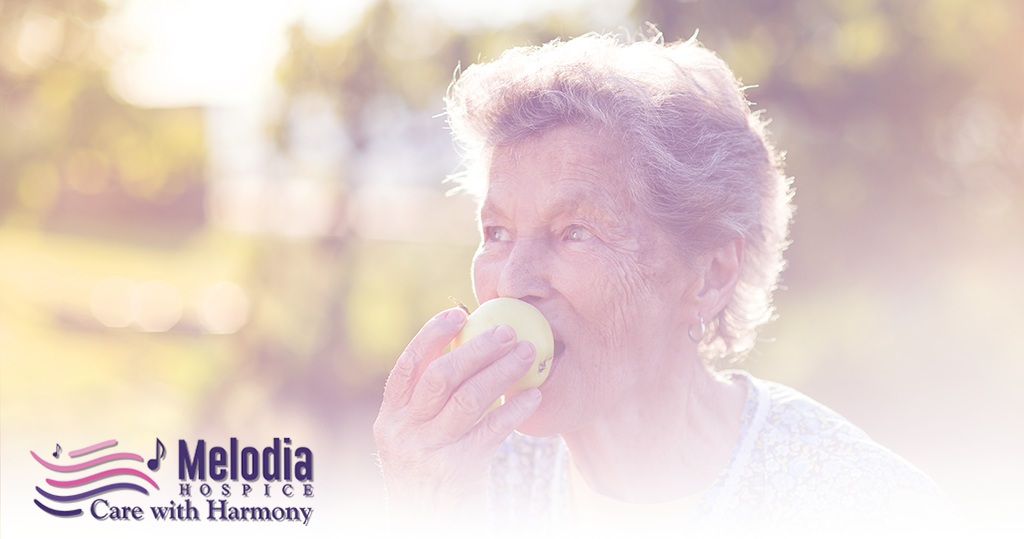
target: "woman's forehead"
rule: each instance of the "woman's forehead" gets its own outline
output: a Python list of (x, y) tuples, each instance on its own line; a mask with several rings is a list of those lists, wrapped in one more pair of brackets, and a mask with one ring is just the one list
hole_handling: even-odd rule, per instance
[(489, 185), (481, 207), (482, 213), (493, 214), (507, 214), (521, 204), (525, 204), (546, 214), (565, 214), (569, 213), (597, 215), (604, 214), (620, 214), (628, 205), (625, 195), (610, 189), (606, 182), (596, 181), (538, 178), (537, 181), (520, 182), (513, 178), (505, 178)]
[(489, 179), (482, 203), (482, 212), (504, 214), (514, 210), (517, 206), (526, 205), (547, 214), (582, 213), (598, 216), (602, 214), (623, 214), (631, 209), (630, 199), (619, 174), (598, 168), (576, 167), (554, 171), (536, 170), (530, 167), (515, 171), (496, 171)]
[(617, 197), (624, 193), (624, 171), (621, 146), (613, 144), (610, 139), (576, 127), (560, 127), (515, 143), (497, 147), (492, 154), (487, 172), (488, 192), (510, 190), (518, 193), (525, 189), (561, 192), (580, 195), (601, 193)]

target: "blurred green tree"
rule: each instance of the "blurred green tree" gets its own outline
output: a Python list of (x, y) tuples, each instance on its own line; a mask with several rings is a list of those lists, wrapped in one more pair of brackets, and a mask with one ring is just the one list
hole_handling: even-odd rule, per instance
[(118, 234), (133, 230), (123, 224), (146, 225), (146, 216), (161, 205), (179, 205), (161, 214), (159, 222), (148, 228), (150, 233), (194, 230), (202, 221), (201, 184), (205, 153), (201, 112), (196, 109), (145, 111), (124, 102), (110, 92), (107, 80), (108, 52), (102, 45), (99, 28), (108, 8), (101, 0), (42, 2), (11, 0), (0, 5), (0, 123), (5, 127), (0, 142), (0, 220), (10, 219), (27, 226), (52, 225), (71, 230)]
[[(942, 431), (950, 425), (984, 430), (976, 443), (997, 446), (1005, 425), (991, 410), (1021, 409), (1015, 382), (1023, 372), (1017, 349), (1024, 290), (1017, 282), (1024, 263), (1024, 45), (1024, 3), (1011, 0), (633, 0), (629, 14), (612, 27), (596, 27), (590, 14), (599, 4), (527, 14), (510, 22), (482, 19), (475, 25), (454, 21), (414, 0), (375, 0), (342, 34), (323, 39), (297, 23), (289, 32), (290, 45), (278, 69), (281, 93), (271, 131), (289, 171), (267, 171), (276, 180), (290, 174), (335, 183), (340, 197), (330, 232), (320, 237), (208, 239), (207, 251), (234, 250), (253, 296), (252, 319), (227, 348), (193, 345), (187, 362), (171, 362), (172, 346), (162, 341), (154, 372), (175, 377), (175, 390), (202, 395), (188, 419), (204, 414), (213, 422), (259, 416), (252, 408), (300, 407), (295, 415), (332, 424), (348, 404), (376, 405), (383, 377), (414, 331), (453, 294), (468, 297), (469, 243), (454, 238), (454, 223), (438, 238), (363, 237), (359, 214), (376, 211), (364, 193), (382, 184), (412, 184), (437, 194), (456, 160), (444, 130), (441, 99), (456, 67), (494, 58), (508, 48), (594, 31), (643, 32), (648, 20), (671, 42), (694, 34), (726, 60), (749, 88), (747, 96), (776, 121), (771, 126), (796, 181), (798, 212), (785, 282), (794, 285), (779, 295), (781, 318), (766, 334), (786, 336), (765, 345), (751, 368), (771, 371), (772, 379), (818, 388), (857, 423), (866, 412), (880, 437), (905, 437), (914, 404), (902, 405), (907, 385), (924, 385), (914, 395), (943, 420), (915, 431), (925, 441), (949, 441)], [(125, 234), (168, 201), (189, 200), (203, 184), (202, 110), (140, 110), (117, 98), (107, 81), (110, 51), (98, 36), (110, 3), (103, 0), (2, 0), (0, 9), (0, 223), (22, 227), (55, 227), (93, 234), (78, 258), (94, 257), (109, 234)], [(329, 141), (334, 168), (304, 162), (311, 140), (302, 128), (321, 114), (329, 116), (342, 135)], [(866, 411), (857, 388), (870, 387), (886, 409)], [(184, 249), (161, 258), (139, 251), (123, 259), (187, 259)], [(958, 408), (961, 392), (973, 382), (975, 408)], [(97, 338), (92, 359), (113, 350), (106, 333)], [(174, 210), (160, 225), (204, 217)], [(87, 212), (75, 214), (73, 198), (92, 201)], [(150, 248), (155, 236), (146, 232), (133, 247)], [(992, 454), (992, 468), (1019, 458)], [(43, 340), (59, 334), (57, 329), (34, 328)], [(130, 203), (147, 211), (121, 213)], [(380, 221), (417, 217), (395, 214)], [(89, 229), (90, 219), (108, 223)]]

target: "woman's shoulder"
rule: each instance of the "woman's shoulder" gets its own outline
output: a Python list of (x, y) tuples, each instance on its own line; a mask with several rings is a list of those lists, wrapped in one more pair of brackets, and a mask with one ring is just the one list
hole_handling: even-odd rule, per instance
[(872, 439), (866, 432), (832, 409), (804, 394), (785, 385), (751, 377), (753, 390), (766, 393), (760, 400), (766, 407), (760, 427), (761, 431), (756, 442), (765, 455), (802, 457), (821, 461), (820, 473), (831, 475), (832, 468), (836, 474), (844, 474), (853, 468), (869, 472), (871, 467), (888, 468), (888, 472), (896, 471), (915, 480), (928, 480), (923, 473), (900, 456)]
[(751, 496), (759, 498), (758, 507), (786, 513), (793, 509), (817, 514), (824, 517), (834, 512), (882, 515), (897, 509), (908, 496), (916, 501), (931, 500), (938, 506), (946, 505), (945, 496), (929, 477), (902, 457), (875, 441), (864, 431), (835, 411), (794, 389), (781, 384), (758, 379), (750, 374), (735, 372), (729, 376), (745, 378), (748, 388), (748, 404), (743, 421), (741, 440), (726, 479), (730, 498), (752, 502)]
[(900, 481), (928, 488), (935, 486), (926, 475), (903, 458), (874, 440), (863, 430), (832, 409), (795, 389), (779, 383), (759, 379), (748, 374), (749, 398), (758, 410), (744, 427), (745, 435), (751, 437), (752, 455), (776, 465), (785, 464), (793, 476), (804, 477), (809, 481), (843, 477), (875, 477), (889, 481)]
[(750, 376), (750, 392), (754, 394), (764, 408), (760, 423), (751, 427), (760, 428), (760, 443), (767, 449), (777, 449), (774, 444), (803, 446), (810, 450), (826, 450), (829, 455), (856, 458), (864, 452), (872, 454), (883, 448), (873, 441), (868, 434), (837, 412), (795, 389), (779, 383), (763, 380)]

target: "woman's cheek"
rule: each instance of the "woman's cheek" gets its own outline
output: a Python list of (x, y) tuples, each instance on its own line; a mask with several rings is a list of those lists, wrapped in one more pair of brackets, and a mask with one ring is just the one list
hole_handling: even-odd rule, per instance
[(474, 256), (471, 267), (471, 276), (474, 288), (474, 293), (477, 299), (481, 301), (497, 296), (496, 290), (497, 286), (497, 280), (501, 270), (501, 263), (494, 253), (482, 246)]
[(631, 309), (634, 299), (631, 295), (629, 285), (631, 280), (627, 266), (620, 257), (607, 250), (593, 249), (585, 252), (580, 250), (570, 253), (563, 253), (555, 281), (555, 287), (559, 289), (576, 304), (578, 309), (587, 313), (587, 318), (603, 321), (600, 325), (607, 329), (610, 321), (620, 321), (629, 316), (625, 313)]
[(632, 306), (642, 298), (651, 293), (650, 283), (645, 278), (645, 272), (640, 263), (636, 252), (606, 247), (591, 249), (583, 254), (582, 258), (574, 263), (576, 267), (587, 268), (587, 273), (590, 277), (586, 282), (585, 286), (599, 289), (604, 298), (613, 300), (618, 308)]

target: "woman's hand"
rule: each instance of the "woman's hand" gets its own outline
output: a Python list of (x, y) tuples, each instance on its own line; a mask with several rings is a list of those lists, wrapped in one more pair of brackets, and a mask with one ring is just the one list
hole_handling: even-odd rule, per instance
[(454, 308), (438, 314), (424, 325), (399, 358), (386, 383), (382, 405), (374, 426), (374, 433), (389, 500), (389, 508), (393, 516), (417, 520), (421, 518), (445, 519), (471, 517), (482, 513), (488, 467), (502, 441), (535, 411), (540, 402), (540, 392), (536, 389), (525, 390), (492, 411), (488, 410), (508, 387), (525, 374), (532, 364), (534, 354), (533, 345), (525, 341), (517, 344), (514, 329), (504, 325), (483, 333), (451, 352), (444, 353), (445, 348), (464, 325), (467, 315), (460, 309)]

